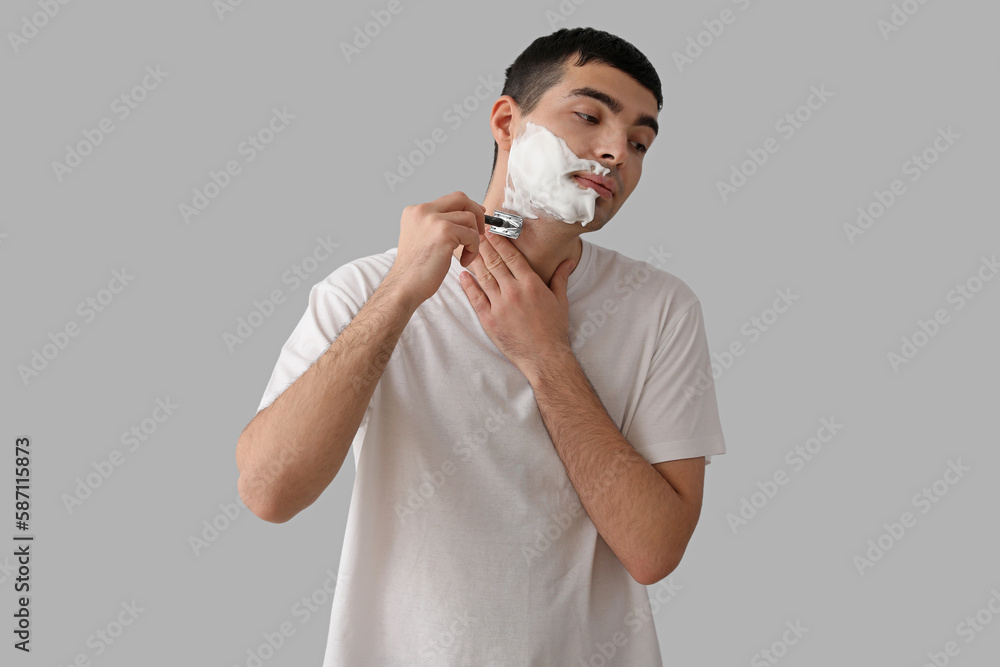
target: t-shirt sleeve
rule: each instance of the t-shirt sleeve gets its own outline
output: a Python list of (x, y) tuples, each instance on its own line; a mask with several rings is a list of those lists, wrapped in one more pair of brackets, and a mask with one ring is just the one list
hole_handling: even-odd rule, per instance
[[(258, 408), (257, 413), (268, 406), (321, 356), (360, 310), (362, 305), (340, 288), (327, 282), (314, 284), (310, 292), (307, 307), (302, 317), (282, 347)], [(372, 407), (370, 400), (360, 427), (366, 426)]]
[(725, 454), (725, 444), (720, 421), (707, 339), (700, 302), (695, 300), (682, 313), (665, 333), (655, 352), (637, 402), (637, 407), (627, 432), (623, 434), (633, 447), (651, 463), (704, 456), (708, 465), (713, 454)]

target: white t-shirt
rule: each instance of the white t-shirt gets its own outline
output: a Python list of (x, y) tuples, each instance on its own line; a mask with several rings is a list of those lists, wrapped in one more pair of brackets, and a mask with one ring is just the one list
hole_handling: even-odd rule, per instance
[[(663, 665), (646, 587), (636, 582), (601, 537), (580, 502), (545, 427), (529, 382), (488, 338), (458, 279), (464, 268), (453, 255), (451, 268), (436, 294), (416, 309), (381, 376), (352, 445), (356, 470), (324, 662), (325, 667), (442, 665), (569, 666), (600, 664), (652, 667)], [(700, 302), (686, 283), (669, 273), (582, 239), (582, 255), (568, 282), (570, 337), (575, 354), (611, 418), (629, 443), (650, 463), (725, 453)], [(306, 312), (282, 348), (258, 412), (308, 369), (364, 305), (393, 264), (397, 248), (344, 263), (311, 290)], [(615, 655), (605, 664), (602, 649)]]

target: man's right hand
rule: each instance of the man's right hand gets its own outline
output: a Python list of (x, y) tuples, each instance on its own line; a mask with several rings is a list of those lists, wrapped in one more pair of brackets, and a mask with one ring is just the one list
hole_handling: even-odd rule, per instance
[(401, 216), (400, 233), (396, 257), (387, 277), (395, 280), (418, 305), (435, 294), (449, 271), (455, 248), (464, 246), (460, 260), (462, 266), (467, 267), (479, 253), (479, 236), (485, 234), (485, 208), (459, 190), (433, 201), (405, 207)]

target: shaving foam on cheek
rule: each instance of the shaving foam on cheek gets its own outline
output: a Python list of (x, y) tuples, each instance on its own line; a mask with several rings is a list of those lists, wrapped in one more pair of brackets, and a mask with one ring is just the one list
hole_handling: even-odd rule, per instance
[(596, 199), (600, 196), (593, 188), (583, 188), (570, 176), (574, 172), (587, 171), (605, 175), (611, 171), (596, 161), (581, 159), (571, 151), (565, 141), (544, 127), (528, 121), (522, 134), (513, 140), (509, 156), (503, 208), (529, 218), (538, 218), (540, 214), (570, 223), (581, 222), (584, 226), (594, 218)]

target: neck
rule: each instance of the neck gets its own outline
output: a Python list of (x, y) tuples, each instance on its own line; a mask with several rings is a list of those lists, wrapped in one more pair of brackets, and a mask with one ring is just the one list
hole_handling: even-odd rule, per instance
[[(558, 219), (547, 217), (524, 218), (521, 232), (516, 239), (507, 238), (525, 258), (529, 265), (547, 286), (550, 282), (552, 275), (561, 263), (568, 259), (574, 262), (574, 273), (577, 269), (582, 253), (582, 241), (578, 238), (585, 229), (578, 223), (572, 225)], [(498, 192), (491, 186), (482, 204), (491, 216), (496, 209), (504, 210), (502, 206), (504, 197), (502, 188)], [(460, 258), (464, 246), (460, 246), (454, 251), (455, 258)], [(487, 237), (491, 235), (487, 228)]]

